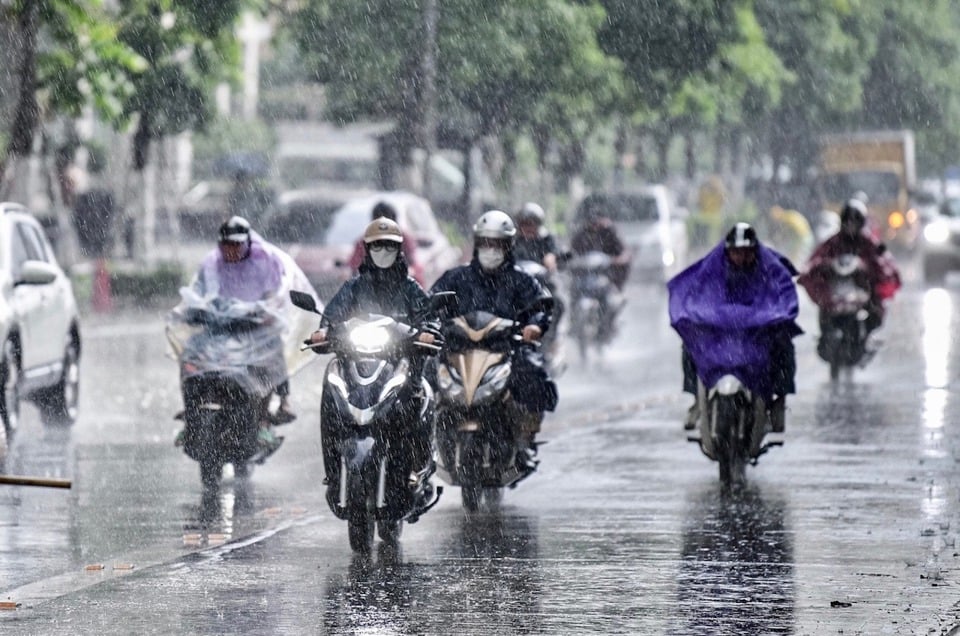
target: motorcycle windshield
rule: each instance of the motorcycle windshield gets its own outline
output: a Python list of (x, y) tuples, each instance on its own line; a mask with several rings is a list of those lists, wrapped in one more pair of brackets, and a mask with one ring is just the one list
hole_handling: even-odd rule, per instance
[(510, 351), (513, 346), (512, 338), (515, 322), (484, 311), (475, 311), (452, 319), (444, 328), (445, 348), (448, 352), (459, 352), (470, 349), (481, 348), (493, 351), (504, 352)]
[(758, 250), (757, 268), (747, 273), (729, 271), (722, 244), (668, 282), (670, 324), (678, 333), (696, 366), (698, 374), (707, 386), (712, 386), (724, 375), (730, 373), (739, 378), (748, 388), (766, 398), (772, 394), (773, 377), (770, 353), (775, 343), (803, 333), (795, 321), (798, 314), (798, 301), (796, 289), (790, 273), (782, 263), (779, 254), (761, 245)]
[(167, 336), (173, 356), (178, 360), (185, 375), (190, 376), (214, 373), (232, 379), (252, 393), (263, 396), (268, 394), (287, 377), (287, 367), (284, 357), (283, 344), (284, 322), (264, 303), (200, 297), (186, 289), (182, 291), (184, 301), (167, 316)]

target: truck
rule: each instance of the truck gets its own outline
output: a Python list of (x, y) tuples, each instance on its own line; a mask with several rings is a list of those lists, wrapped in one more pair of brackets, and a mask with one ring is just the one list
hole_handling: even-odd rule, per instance
[(839, 211), (847, 200), (855, 196), (864, 198), (869, 211), (868, 226), (876, 236), (893, 247), (911, 250), (915, 247), (919, 236), (921, 221), (918, 213), (910, 207), (910, 196), (916, 181), (914, 137), (911, 130), (885, 130), (823, 135), (819, 143), (818, 188), (824, 209)]

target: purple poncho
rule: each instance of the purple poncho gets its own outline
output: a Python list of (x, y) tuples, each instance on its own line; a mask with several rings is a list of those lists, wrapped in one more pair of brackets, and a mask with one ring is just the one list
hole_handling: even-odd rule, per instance
[(668, 281), (670, 325), (678, 332), (696, 366), (698, 375), (707, 387), (711, 387), (725, 374), (734, 374), (750, 389), (767, 399), (772, 395), (771, 346), (778, 338), (791, 338), (803, 332), (795, 322), (798, 313), (798, 296), (790, 272), (775, 251), (759, 245), (756, 266), (748, 271), (737, 271), (729, 266), (722, 243), (704, 257)]

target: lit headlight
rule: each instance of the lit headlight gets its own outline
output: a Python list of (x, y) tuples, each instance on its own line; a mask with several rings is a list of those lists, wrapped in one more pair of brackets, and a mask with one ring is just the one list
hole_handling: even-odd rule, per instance
[(349, 338), (356, 351), (363, 353), (376, 353), (381, 351), (390, 339), (390, 335), (387, 329), (378, 325), (362, 325), (351, 330)]
[(944, 223), (938, 222), (934, 222), (927, 225), (924, 229), (923, 234), (924, 238), (928, 243), (935, 244), (942, 244), (947, 242), (950, 237), (949, 227)]

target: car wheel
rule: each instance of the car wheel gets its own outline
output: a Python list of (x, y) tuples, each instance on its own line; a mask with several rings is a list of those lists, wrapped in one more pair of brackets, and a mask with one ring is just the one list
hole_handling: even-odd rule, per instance
[(3, 421), (5, 431), (8, 437), (18, 428), (20, 415), (20, 366), (18, 346), (13, 340), (8, 339), (3, 346), (0, 362), (0, 375), (3, 389), (0, 398), (0, 415)]
[(76, 421), (78, 413), (79, 383), (79, 348), (75, 340), (71, 337), (64, 353), (62, 374), (60, 379), (56, 385), (42, 392), (38, 397), (36, 401), (41, 413), (43, 421), (48, 424), (56, 424), (71, 425)]

